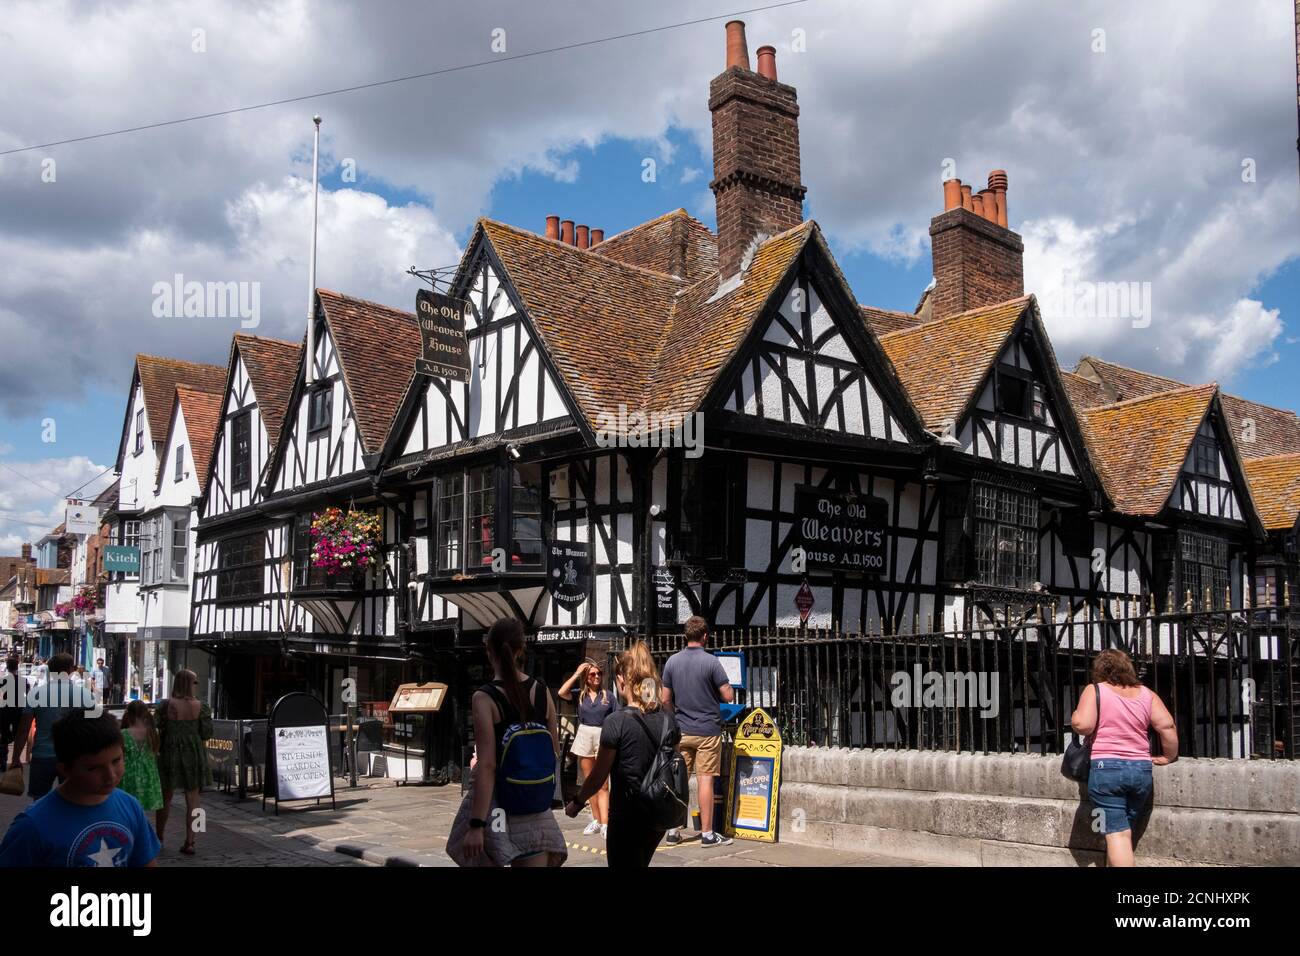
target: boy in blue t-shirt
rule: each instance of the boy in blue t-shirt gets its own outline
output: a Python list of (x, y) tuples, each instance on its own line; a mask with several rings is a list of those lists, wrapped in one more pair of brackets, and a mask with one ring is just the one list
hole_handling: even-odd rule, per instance
[(53, 724), (52, 736), (62, 784), (32, 804), (14, 819), (0, 844), (0, 867), (46, 867), (153, 866), (161, 847), (137, 798), (117, 788), (124, 771), (121, 728), (108, 713), (94, 719), (77, 710)]

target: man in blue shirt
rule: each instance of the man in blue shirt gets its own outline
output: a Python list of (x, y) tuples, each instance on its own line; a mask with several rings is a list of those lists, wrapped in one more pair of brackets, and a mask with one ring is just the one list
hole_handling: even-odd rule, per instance
[[(664, 706), (673, 712), (682, 735), (678, 748), (682, 754), (688, 771), (696, 775), (703, 848), (730, 844), (731, 840), (713, 831), (714, 775), (721, 772), (721, 743), (722, 725), (719, 703), (734, 701), (734, 691), (719, 660), (703, 648), (709, 634), (707, 622), (701, 616), (692, 616), (685, 624), (686, 648), (673, 655), (663, 668), (661, 699)], [(676, 829), (668, 831), (665, 841), (674, 846), (683, 840)]]
[(72, 655), (60, 652), (50, 659), (48, 679), (28, 688), (14, 751), (13, 764), (18, 765), (28, 739), (29, 729), (34, 721), (36, 728), (28, 774), (28, 795), (34, 799), (42, 797), (49, 792), (56, 779), (56, 757), (52, 734), (53, 724), (73, 711), (96, 709), (95, 699), (90, 689), (72, 681), (70, 675), (74, 667)]
[(124, 771), (121, 729), (114, 718), (106, 714), (93, 718), (78, 710), (54, 723), (52, 731), (58, 771), (64, 782), (16, 816), (0, 844), (0, 867), (152, 867), (161, 847), (137, 799), (117, 788)]

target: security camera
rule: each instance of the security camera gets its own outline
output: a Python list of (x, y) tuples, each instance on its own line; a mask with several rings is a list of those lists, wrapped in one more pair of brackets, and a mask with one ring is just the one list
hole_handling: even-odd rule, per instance
[(512, 460), (518, 460), (521, 456), (520, 449), (514, 444), (508, 446), (508, 452)]

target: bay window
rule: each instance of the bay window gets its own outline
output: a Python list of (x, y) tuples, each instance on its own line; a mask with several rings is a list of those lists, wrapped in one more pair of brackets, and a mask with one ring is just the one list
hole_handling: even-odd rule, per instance
[(139, 524), (138, 538), (141, 555), (140, 565), (141, 571), (140, 579), (143, 586), (150, 586), (187, 583), (189, 511), (179, 509), (167, 509), (144, 517)]
[[(545, 498), (540, 464), (518, 464), (507, 468), (485, 465), (447, 473), (437, 479), (435, 487), (433, 529), (436, 574), (473, 574), (491, 571), (494, 551), (500, 545), (509, 557), (507, 568), (515, 570), (540, 569), (544, 566)], [(499, 508), (498, 489), (501, 493), (505, 508)]]

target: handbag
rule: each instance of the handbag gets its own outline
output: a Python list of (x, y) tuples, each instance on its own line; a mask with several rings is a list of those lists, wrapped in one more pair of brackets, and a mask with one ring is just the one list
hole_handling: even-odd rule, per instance
[(1086, 740), (1073, 733), (1062, 760), (1061, 773), (1068, 778), (1080, 782), (1086, 782), (1089, 777), (1092, 741), (1100, 724), (1100, 692), (1099, 685), (1093, 684), (1097, 697), (1097, 722), (1092, 733)]
[(10, 768), (0, 775), (0, 794), (22, 796), (25, 791), (24, 777), (22, 765), (18, 764)]

